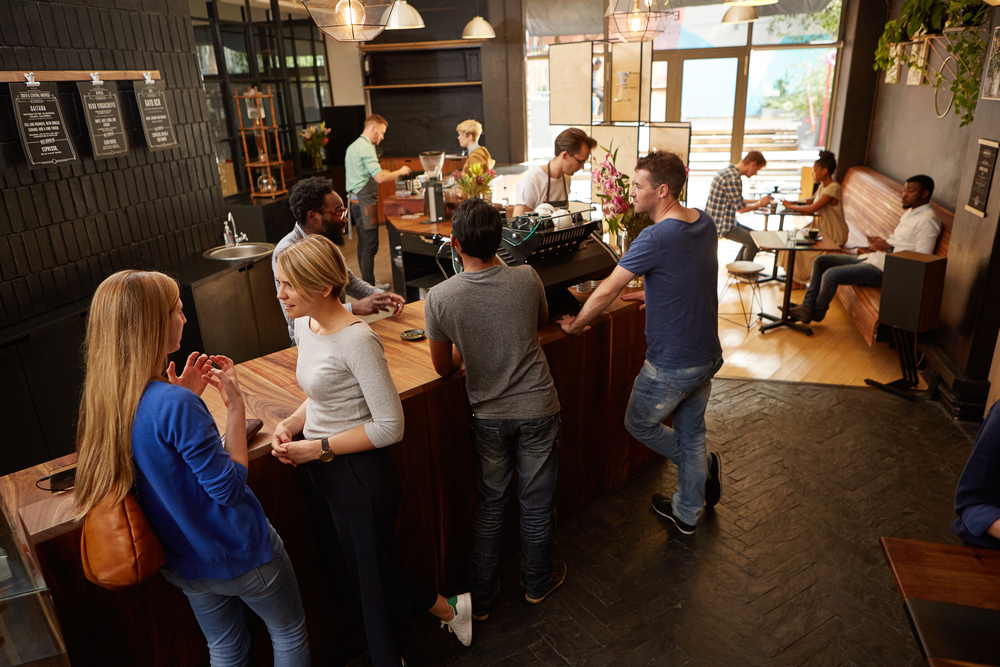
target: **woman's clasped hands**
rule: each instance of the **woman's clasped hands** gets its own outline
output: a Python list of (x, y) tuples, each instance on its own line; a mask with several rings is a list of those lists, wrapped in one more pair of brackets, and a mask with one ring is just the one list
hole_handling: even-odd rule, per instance
[(272, 441), (272, 454), (283, 463), (294, 467), (318, 459), (320, 454), (321, 444), (319, 440), (293, 440), (294, 436), (301, 432), (305, 424), (299, 424), (297, 430), (294, 422), (296, 418), (294, 415), (279, 423), (275, 429)]

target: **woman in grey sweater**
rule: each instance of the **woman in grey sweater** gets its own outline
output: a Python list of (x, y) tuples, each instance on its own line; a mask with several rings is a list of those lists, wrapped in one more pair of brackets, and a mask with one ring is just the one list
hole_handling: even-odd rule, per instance
[(294, 466), (305, 464), (314, 488), (326, 499), (351, 584), (360, 601), (364, 625), (373, 664), (377, 667), (397, 667), (409, 641), (412, 619), (429, 609), (466, 647), (471, 641), (471, 600), (468, 593), (446, 599), (410, 577), (400, 566), (395, 543), (395, 527), (401, 493), (393, 461), (386, 447), (403, 438), (403, 412), (378, 335), (342, 305), (339, 298), (348, 278), (342, 255), (330, 240), (314, 234), (291, 245), (277, 256), (278, 297), (295, 323), (298, 354), (296, 377), (307, 398), (293, 414), (276, 426), (271, 453), (284, 463)]

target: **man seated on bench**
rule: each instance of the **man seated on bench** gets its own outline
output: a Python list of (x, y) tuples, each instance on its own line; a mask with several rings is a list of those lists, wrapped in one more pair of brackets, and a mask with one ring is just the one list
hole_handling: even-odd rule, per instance
[(822, 321), (839, 285), (857, 285), (881, 287), (886, 253), (909, 251), (932, 255), (941, 229), (941, 223), (930, 203), (934, 188), (934, 181), (927, 175), (916, 175), (906, 180), (902, 194), (901, 201), (904, 211), (897, 226), (888, 239), (868, 236), (869, 248), (859, 249), (859, 254), (868, 253), (866, 257), (843, 254), (828, 254), (817, 257), (813, 265), (810, 283), (802, 304), (789, 309), (790, 316), (807, 324), (813, 321)]

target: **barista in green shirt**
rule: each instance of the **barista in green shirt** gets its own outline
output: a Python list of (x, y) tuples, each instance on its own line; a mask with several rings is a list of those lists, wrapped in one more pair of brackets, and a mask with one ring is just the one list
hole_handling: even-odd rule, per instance
[(381, 289), (389, 289), (390, 285), (376, 283), (374, 272), (374, 259), (379, 249), (379, 238), (377, 209), (379, 184), (393, 181), (410, 173), (409, 167), (404, 166), (392, 172), (382, 169), (375, 148), (382, 140), (387, 128), (387, 122), (381, 115), (373, 114), (366, 119), (361, 136), (347, 148), (345, 159), (346, 188), (349, 194), (351, 218), (357, 226), (358, 236), (357, 251), (362, 280)]

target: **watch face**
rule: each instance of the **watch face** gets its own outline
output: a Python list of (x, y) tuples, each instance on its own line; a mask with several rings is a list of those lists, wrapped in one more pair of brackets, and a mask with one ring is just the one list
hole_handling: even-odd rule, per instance
[(326, 450), (321, 453), (320, 458), (320, 462), (328, 462), (334, 459), (335, 455), (333, 451), (329, 450)]

